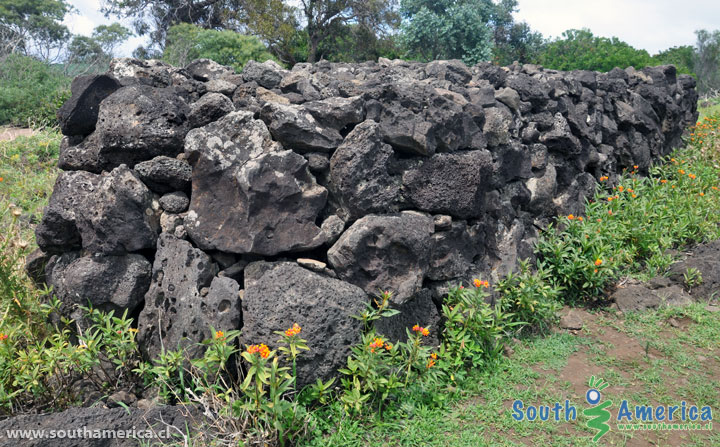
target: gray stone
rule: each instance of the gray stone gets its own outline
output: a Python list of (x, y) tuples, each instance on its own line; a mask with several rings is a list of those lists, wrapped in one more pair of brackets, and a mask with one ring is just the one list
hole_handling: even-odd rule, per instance
[(195, 128), (203, 126), (217, 120), (223, 116), (235, 110), (235, 108), (230, 98), (220, 93), (208, 93), (192, 104), (188, 118), (190, 128)]
[(81, 244), (80, 233), (76, 225), (78, 213), (85, 209), (93, 204), (93, 199), (100, 177), (91, 173), (80, 171), (73, 172), (61, 172), (58, 176), (48, 205), (45, 209), (43, 217), (35, 232), (37, 244), (44, 251), (50, 253), (59, 253), (79, 248)]
[(320, 246), (325, 240), (324, 234), (314, 221), (326, 203), (327, 190), (317, 184), (307, 168), (307, 162), (302, 156), (290, 151), (283, 151), (279, 145), (272, 141), (265, 125), (247, 112), (234, 112), (207, 126), (191, 131), (186, 140), (186, 153), (193, 168), (193, 188), (190, 207), (185, 225), (189, 235), (201, 248), (239, 254), (250, 253), (270, 256), (283, 252), (305, 250)]
[(436, 232), (432, 236), (432, 247), (429, 267), (426, 278), (436, 281), (463, 278), (472, 269), (474, 260), (484, 253), (484, 233), (478, 224), (469, 226), (464, 222), (452, 222), (449, 230)]
[(328, 251), (328, 261), (341, 279), (362, 288), (369, 294), (376, 294), (381, 290), (389, 290), (394, 293), (393, 297), (394, 303), (401, 304), (409, 299), (422, 288), (422, 282), (429, 268), (429, 260), (432, 242), (433, 222), (431, 218), (420, 213), (404, 212), (397, 215), (382, 216), (368, 215), (358, 220), (348, 229)]
[(512, 116), (507, 109), (500, 107), (493, 107), (485, 109), (485, 121), (483, 131), (489, 147), (493, 147), (506, 144), (510, 141), (510, 129), (512, 125)]
[(141, 302), (150, 285), (151, 273), (151, 266), (145, 257), (135, 254), (116, 256), (89, 256), (79, 257), (74, 251), (51, 258), (46, 269), (47, 284), (53, 287), (53, 292), (62, 303), (61, 314), (79, 321), (83, 314), (75, 306), (90, 306), (96, 309), (107, 312), (113, 311), (119, 318), (126, 309), (130, 315)]
[(559, 327), (563, 329), (574, 330), (581, 330), (583, 327), (583, 321), (582, 316), (578, 310), (572, 309), (565, 314), (561, 317), (559, 323)]
[(82, 238), (82, 247), (91, 253), (106, 254), (123, 254), (154, 247), (157, 238), (158, 222), (152, 206), (152, 194), (130, 169), (122, 164), (107, 175), (101, 176), (93, 193), (87, 198), (82, 209), (76, 209), (76, 224)]
[(160, 155), (175, 156), (182, 151), (183, 140), (188, 130), (187, 118), (190, 110), (186, 103), (169, 88), (156, 88), (140, 85), (120, 88), (101, 102), (95, 131), (99, 147), (99, 157), (104, 169), (111, 169), (121, 164), (126, 164), (132, 167), (137, 163)]
[(364, 104), (360, 96), (348, 98), (334, 97), (323, 100), (308, 102), (302, 106), (312, 114), (315, 119), (323, 125), (339, 130), (343, 129), (350, 124), (356, 124), (364, 121)]
[(506, 105), (512, 110), (519, 113), (520, 107), (520, 97), (518, 93), (514, 90), (510, 88), (502, 88), (495, 93), (495, 98)]
[(609, 297), (614, 300), (619, 310), (623, 312), (636, 311), (640, 311), (648, 309), (656, 309), (662, 306), (684, 306), (693, 303), (692, 298), (688, 295), (678, 286), (673, 286), (652, 290), (642, 284), (632, 284), (623, 288), (619, 288)]
[(58, 121), (63, 135), (88, 135), (94, 131), (98, 115), (100, 102), (122, 86), (117, 79), (109, 75), (88, 75), (75, 78), (71, 85), (72, 96), (65, 102), (57, 112)]
[(190, 166), (186, 161), (164, 156), (160, 156), (144, 162), (138, 163), (134, 168), (140, 179), (152, 190), (162, 194), (175, 191), (187, 191), (190, 187), (192, 175), (192, 170)]
[(196, 80), (204, 82), (230, 74), (234, 73), (234, 71), (231, 67), (224, 66), (216, 62), (209, 59), (198, 59), (193, 61), (185, 67), (185, 70)]
[(492, 157), (488, 151), (471, 151), (454, 154), (436, 154), (423, 162), (419, 167), (407, 170), (403, 175), (403, 184), (408, 201), (419, 209), (433, 213), (442, 213), (461, 218), (480, 217), (484, 212), (484, 193), (492, 184)]
[[(720, 241), (713, 241), (708, 243), (699, 245), (691, 250), (685, 259), (672, 265), (669, 274), (669, 278), (677, 284), (690, 290), (690, 294), (697, 300), (702, 299), (709, 300), (718, 297), (718, 292), (720, 289)], [(685, 276), (690, 268), (699, 272), (701, 277), (701, 283), (690, 288), (685, 283)]]
[[(198, 343), (214, 336), (210, 329), (226, 331), (239, 329), (241, 325), (241, 314), (238, 283), (229, 277), (215, 277), (217, 269), (208, 255), (195, 248), (188, 242), (163, 233), (158, 240), (158, 249), (153, 266), (152, 283), (145, 297), (146, 304), (139, 318), (138, 331), (138, 341), (145, 354), (150, 358), (155, 358), (163, 347), (167, 350), (183, 348), (191, 358), (201, 355), (204, 350)], [(200, 291), (208, 287), (207, 293), (203, 295)]]
[(231, 98), (237, 85), (224, 79), (212, 79), (206, 83), (208, 93), (218, 93), (226, 96)]
[(331, 152), (341, 144), (343, 139), (338, 130), (321, 125), (309, 112), (301, 106), (272, 103), (266, 103), (261, 109), (261, 117), (268, 127), (273, 137), (285, 146), (299, 151), (308, 152), (316, 151), (325, 152)]
[(244, 65), (242, 72), (243, 79), (247, 82), (253, 81), (264, 88), (271, 89), (278, 87), (284, 75), (287, 71), (283, 69), (280, 65), (273, 61), (269, 60), (261, 63), (251, 60)]
[(381, 334), (388, 338), (392, 343), (403, 342), (407, 340), (407, 331), (412, 329), (413, 325), (418, 325), (429, 330), (429, 336), (422, 338), (424, 345), (435, 347), (440, 346), (440, 333), (442, 330), (440, 314), (437, 307), (432, 299), (432, 294), (430, 290), (423, 289), (402, 305), (391, 304), (391, 308), (400, 311), (400, 313), (391, 317), (382, 318), (374, 323), (375, 329)]
[(332, 215), (325, 219), (321, 225), (321, 229), (325, 235), (327, 243), (330, 244), (334, 243), (339, 237), (345, 229), (345, 221), (336, 215)]
[(307, 340), (309, 351), (302, 351), (297, 360), (298, 387), (312, 383), (318, 378), (326, 380), (335, 375), (338, 368), (346, 365), (351, 346), (359, 342), (362, 323), (350, 317), (363, 311), (368, 300), (363, 290), (350, 284), (307, 270), (294, 263), (260, 263), (250, 264), (245, 271), (245, 293), (242, 302), (243, 318), (242, 343), (247, 344), (263, 343), (275, 348), (278, 337), (274, 332), (283, 331), (296, 323), (302, 328), (301, 337)]
[(392, 148), (382, 141), (379, 125), (371, 121), (367, 121), (357, 126), (348, 136), (343, 143), (335, 152), (330, 161), (330, 186), (341, 207), (342, 216), (346, 219), (356, 219), (370, 213), (384, 213), (398, 211), (397, 203), (400, 196), (400, 181), (391, 176), (388, 171), (393, 152)]
[(189, 205), (190, 201), (186, 194), (180, 191), (176, 191), (174, 192), (168, 193), (162, 196), (159, 201), (161, 207), (164, 210), (171, 213), (181, 213), (187, 210)]

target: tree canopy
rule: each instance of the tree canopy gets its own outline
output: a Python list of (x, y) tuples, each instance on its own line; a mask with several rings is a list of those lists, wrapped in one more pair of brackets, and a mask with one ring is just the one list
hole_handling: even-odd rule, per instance
[(33, 54), (41, 57), (48, 58), (48, 51), (57, 47), (69, 39), (69, 31), (62, 21), (72, 8), (65, 0), (0, 0), (0, 54), (21, 53), (26, 55)]

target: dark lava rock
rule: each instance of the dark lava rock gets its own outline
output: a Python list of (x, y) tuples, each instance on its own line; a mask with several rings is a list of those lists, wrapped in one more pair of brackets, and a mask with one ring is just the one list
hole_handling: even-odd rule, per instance
[(343, 139), (337, 129), (323, 126), (315, 119), (311, 113), (302, 106), (268, 102), (262, 107), (261, 117), (268, 127), (272, 136), (286, 147), (303, 152), (330, 152), (336, 148), (342, 143)]
[(159, 203), (163, 210), (172, 213), (181, 213), (186, 211), (189, 205), (190, 201), (186, 194), (180, 191), (176, 191), (164, 195), (160, 198)]
[(76, 77), (73, 81), (71, 87), (72, 96), (62, 106), (57, 112), (57, 115), (61, 130), (64, 135), (88, 135), (94, 131), (101, 101), (121, 87), (120, 81), (109, 75), (88, 75)]
[(99, 182), (100, 177), (91, 173), (80, 171), (60, 173), (55, 183), (54, 189), (41, 221), (35, 230), (37, 244), (44, 251), (50, 253), (59, 253), (79, 248), (81, 244), (80, 233), (76, 225), (78, 213), (85, 209), (93, 204), (95, 192)]
[(368, 300), (367, 295), (358, 287), (311, 271), (290, 262), (268, 263), (260, 262), (251, 264), (245, 269), (245, 293), (242, 301), (243, 315), (242, 339), (244, 344), (264, 343), (275, 347), (278, 337), (273, 331), (283, 331), (296, 323), (302, 328), (301, 336), (305, 339), (310, 350), (300, 352), (297, 363), (298, 387), (315, 382), (318, 378), (326, 380), (335, 375), (338, 368), (346, 365), (351, 346), (359, 342), (362, 323), (350, 317), (362, 312)]
[(139, 163), (133, 168), (137, 173), (139, 178), (152, 190), (162, 194), (174, 191), (186, 191), (190, 189), (192, 174), (192, 168), (186, 161), (164, 156), (160, 156), (147, 161)]
[(324, 243), (324, 234), (314, 221), (326, 203), (327, 190), (317, 184), (308, 170), (305, 158), (291, 151), (285, 151), (272, 140), (266, 126), (249, 112), (234, 112), (207, 126), (191, 131), (187, 138), (185, 150), (193, 169), (191, 204), (185, 225), (190, 236), (201, 248), (239, 254), (249, 253), (268, 255), (314, 248)]
[(192, 104), (188, 118), (190, 128), (195, 128), (203, 126), (217, 120), (223, 116), (235, 110), (235, 108), (229, 97), (219, 93), (208, 93)]
[(431, 235), (434, 229), (433, 221), (431, 217), (415, 212), (403, 212), (398, 215), (379, 216), (371, 214), (360, 219), (347, 229), (333, 246), (328, 250), (328, 261), (341, 279), (363, 288), (368, 294), (375, 295), (381, 290), (389, 290), (394, 293), (393, 300), (398, 304), (404, 303), (422, 288), (422, 282), (429, 268), (429, 259), (431, 251)]
[(152, 195), (150, 191), (130, 169), (122, 165), (113, 170), (110, 174), (101, 176), (93, 193), (85, 200), (81, 209), (76, 209), (77, 218), (76, 224), (82, 238), (82, 247), (92, 253), (107, 254), (123, 254), (154, 247), (157, 238), (158, 222), (152, 206)]
[(145, 306), (140, 314), (138, 326), (138, 341), (144, 353), (150, 358), (155, 358), (160, 352), (162, 347), (167, 350), (184, 349), (191, 358), (202, 355), (203, 349), (197, 344), (213, 336), (211, 329), (226, 331), (239, 329), (241, 325), (241, 315), (239, 289), (238, 283), (229, 277), (216, 277), (217, 268), (208, 255), (195, 248), (188, 242), (165, 233), (158, 238), (158, 247), (152, 269), (152, 283), (145, 297)]
[(62, 303), (61, 312), (70, 317), (76, 318), (83, 315), (74, 306), (87, 306), (91, 304), (93, 308), (107, 312), (114, 311), (116, 316), (121, 316), (124, 310), (133, 311), (141, 302), (150, 285), (151, 273), (151, 265), (143, 256), (135, 254), (119, 256), (91, 256), (79, 257), (74, 251), (51, 258), (46, 269), (47, 284), (53, 287), (53, 292)]
[(397, 211), (397, 203), (400, 196), (400, 182), (398, 178), (393, 178), (388, 171), (393, 152), (392, 148), (383, 142), (378, 123), (367, 121), (359, 125), (348, 135), (343, 143), (335, 152), (330, 161), (330, 187), (340, 204), (345, 219), (356, 219), (370, 213), (379, 213)]
[(175, 156), (182, 151), (184, 138), (189, 128), (188, 124), (189, 106), (170, 88), (156, 88), (140, 85), (134, 85), (119, 89), (101, 103), (96, 127), (97, 139), (100, 148), (99, 155), (105, 169), (110, 169), (121, 164), (126, 164), (132, 167), (137, 163), (160, 155)]

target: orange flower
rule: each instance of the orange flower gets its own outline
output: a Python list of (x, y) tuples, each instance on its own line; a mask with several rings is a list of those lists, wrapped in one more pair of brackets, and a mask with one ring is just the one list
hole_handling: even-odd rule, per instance
[(385, 351), (390, 351), (392, 349), (392, 345), (388, 343), (387, 342), (384, 346), (384, 348), (387, 350)]
[(692, 174), (688, 174), (688, 177), (692, 179), (696, 179), (696, 175)]
[(636, 198), (638, 196), (636, 194), (632, 194), (631, 196), (632, 198)]
[(438, 359), (437, 358), (437, 353), (431, 353), (430, 357), (434, 360)]
[(705, 195), (704, 192), (700, 192), (699, 195), (699, 196), (703, 197)]
[(374, 353), (376, 349), (382, 348), (385, 344), (385, 343), (381, 338), (377, 337), (375, 337), (372, 343), (369, 345), (371, 353)]
[(604, 181), (608, 180), (610, 178), (607, 176), (601, 176), (599, 179), (601, 182)]
[(638, 169), (638, 165), (634, 165), (633, 167), (636, 171)]
[(431, 368), (436, 365), (435, 361), (431, 359), (427, 364), (427, 369)]
[(224, 337), (224, 332), (219, 330), (215, 332), (215, 338), (218, 339), (223, 339)]
[(4, 180), (4, 178), (2, 177), (0, 177), (0, 182), (3, 182)]
[(596, 259), (594, 263), (596, 267), (597, 266), (600, 266), (603, 262), (600, 258)]
[(681, 175), (685, 175), (685, 171), (683, 169), (679, 169), (678, 171)]
[(718, 190), (719, 188), (715, 186), (710, 187), (714, 190)]
[(574, 220), (575, 218), (576, 217), (572, 214), (571, 214), (566, 217), (570, 220)]
[(421, 332), (423, 336), (428, 337), (430, 333), (428, 329), (427, 328), (423, 328)]
[(583, 217), (582, 216), (578, 216), (578, 218), (576, 218), (580, 221), (583, 221)]
[(482, 281), (481, 281), (477, 278), (473, 280), (473, 282), (474, 286), (478, 288), (482, 286)]
[(250, 345), (247, 347), (247, 351), (250, 355), (251, 354), (259, 353), (262, 358), (266, 358), (269, 356), (270, 352), (269, 348), (264, 344), (259, 344), (261, 345)]
[(3, 341), (7, 339), (8, 337), (9, 336), (3, 333), (0, 333), (0, 341)]
[(608, 210), (608, 214), (611, 215), (613, 214), (612, 210)]
[(413, 326), (412, 329), (413, 332), (418, 332), (422, 330), (422, 328), (417, 324)]
[(290, 337), (297, 335), (301, 332), (301, 327), (296, 323), (294, 323), (293, 326), (285, 331), (285, 336)]
[(598, 269), (596, 269), (598, 268), (594, 269), (594, 273), (598, 273)]
[(621, 192), (625, 191), (624, 190), (624, 188), (621, 184), (621, 186), (618, 186), (618, 190)]
[(665, 184), (666, 184), (668, 180), (664, 179), (662, 179), (661, 178), (660, 183)]
[(596, 221), (598, 222), (602, 222), (602, 219), (601, 218), (597, 218)]

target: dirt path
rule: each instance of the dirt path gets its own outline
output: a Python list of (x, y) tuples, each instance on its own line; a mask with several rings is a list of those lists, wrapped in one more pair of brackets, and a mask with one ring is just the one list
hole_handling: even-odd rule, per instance
[(10, 127), (6, 127), (2, 126), (4, 127), (0, 127), (0, 141), (8, 141), (13, 140), (19, 136), (30, 136), (35, 134), (36, 132), (35, 130), (27, 128)]

